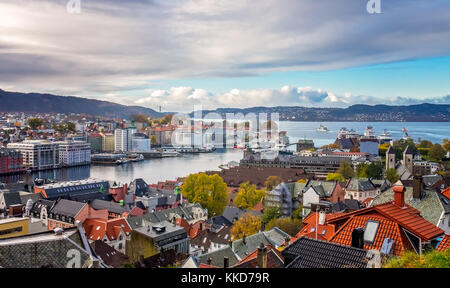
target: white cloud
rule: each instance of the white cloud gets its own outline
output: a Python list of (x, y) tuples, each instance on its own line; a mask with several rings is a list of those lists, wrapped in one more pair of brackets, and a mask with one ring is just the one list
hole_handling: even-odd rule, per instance
[(173, 111), (188, 112), (193, 111), (193, 105), (201, 105), (203, 109), (230, 108), (245, 108), (259, 106), (294, 106), (317, 107), (346, 107), (353, 104), (367, 104), (371, 105), (380, 104), (400, 105), (411, 104), (415, 104), (427, 102), (432, 103), (450, 103), (450, 96), (440, 98), (424, 99), (417, 99), (397, 97), (389, 100), (380, 99), (375, 97), (363, 95), (353, 95), (348, 92), (340, 95), (320, 89), (316, 89), (309, 87), (284, 86), (279, 89), (265, 89), (243, 90), (233, 89), (225, 93), (215, 93), (209, 92), (203, 89), (197, 89), (190, 87), (174, 87), (168, 90), (159, 90), (151, 91), (150, 96), (139, 99), (134, 103), (152, 108), (162, 105), (166, 111)]

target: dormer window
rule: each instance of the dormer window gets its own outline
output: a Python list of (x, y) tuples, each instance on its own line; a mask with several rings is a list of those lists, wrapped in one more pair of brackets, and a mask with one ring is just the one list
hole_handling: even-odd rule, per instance
[(376, 236), (377, 231), (379, 227), (379, 223), (378, 221), (368, 220), (364, 231), (364, 242), (367, 244), (373, 244), (374, 240)]

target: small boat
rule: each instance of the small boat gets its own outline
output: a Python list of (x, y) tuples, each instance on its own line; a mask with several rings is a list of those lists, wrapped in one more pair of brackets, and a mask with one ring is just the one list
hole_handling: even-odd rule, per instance
[(318, 127), (317, 130), (319, 132), (329, 132), (329, 129), (323, 125), (320, 125), (319, 129)]
[(176, 157), (180, 156), (180, 153), (174, 150), (164, 149), (162, 153), (162, 157)]

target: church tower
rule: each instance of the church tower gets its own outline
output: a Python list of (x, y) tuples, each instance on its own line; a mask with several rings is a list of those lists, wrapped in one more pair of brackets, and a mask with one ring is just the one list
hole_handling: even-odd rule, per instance
[(386, 152), (386, 171), (392, 168), (395, 168), (395, 152), (392, 146), (389, 146), (388, 150)]
[(408, 170), (412, 175), (413, 172), (413, 152), (410, 146), (407, 146), (403, 153), (403, 164)]

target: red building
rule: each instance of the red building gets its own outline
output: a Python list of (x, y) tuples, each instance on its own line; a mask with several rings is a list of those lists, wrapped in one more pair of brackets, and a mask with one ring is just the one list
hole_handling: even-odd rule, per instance
[(24, 170), (23, 164), (23, 160), (22, 156), (20, 152), (16, 150), (4, 148), (0, 148), (0, 175), (5, 174), (9, 174), (21, 172)]

